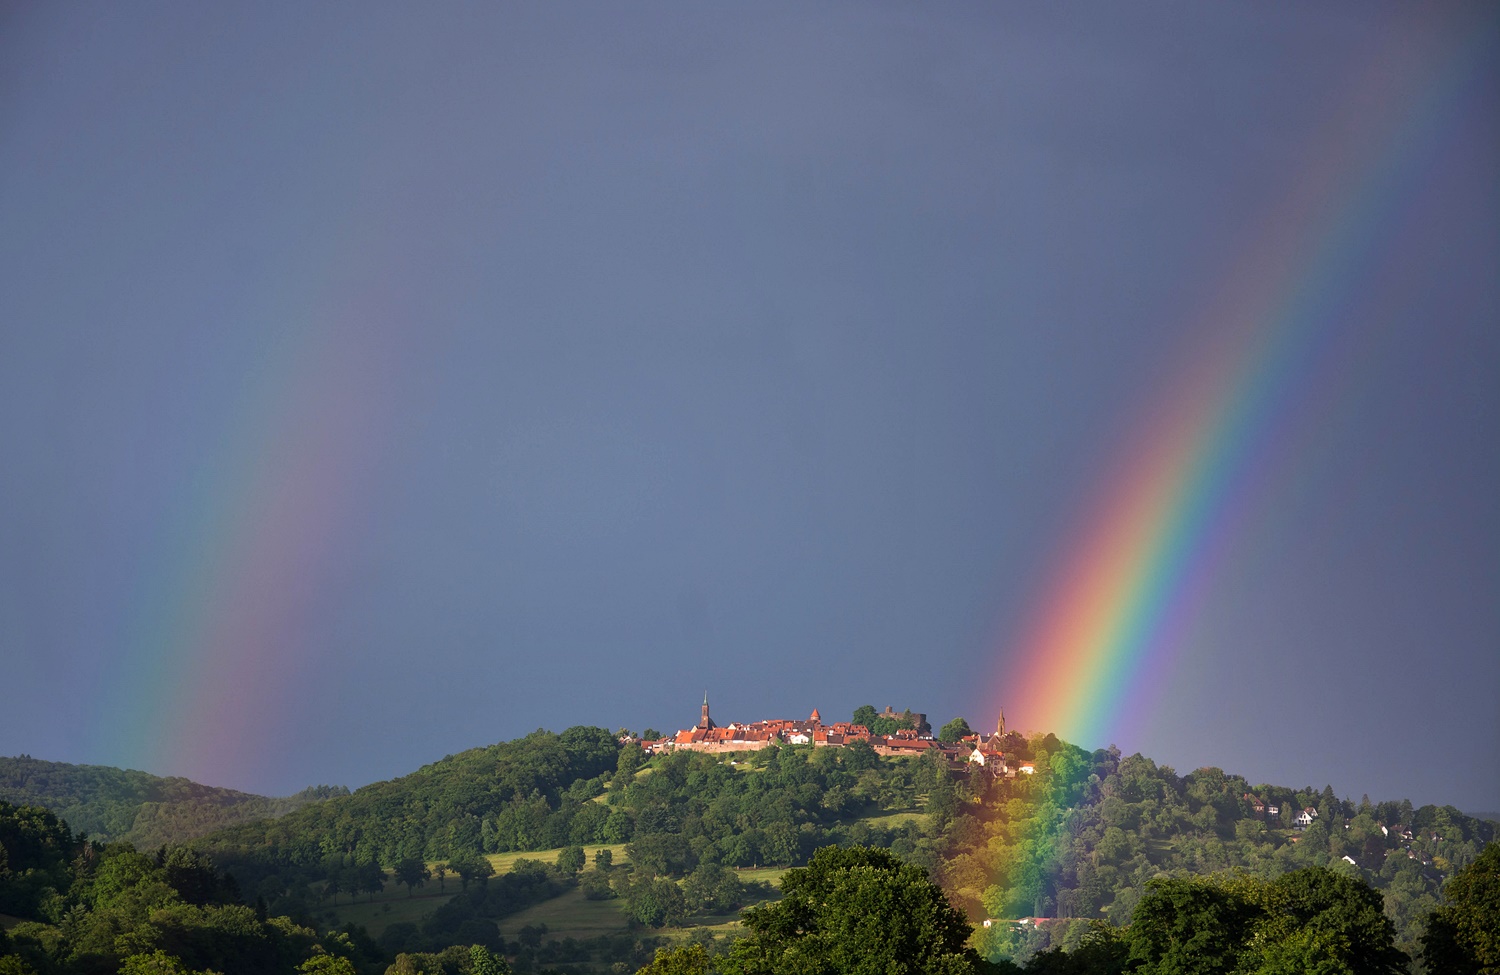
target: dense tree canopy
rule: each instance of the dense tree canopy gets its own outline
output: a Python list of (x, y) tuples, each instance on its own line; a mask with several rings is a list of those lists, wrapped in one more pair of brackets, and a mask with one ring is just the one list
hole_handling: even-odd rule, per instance
[(956, 742), (974, 733), (964, 717), (957, 717), (943, 725), (937, 736), (940, 740), (947, 742)]
[(782, 879), (782, 900), (745, 911), (744, 924), (751, 934), (736, 944), (726, 968), (737, 975), (900, 975), (920, 973), (966, 975), (980, 967), (978, 956), (966, 946), (971, 929), (964, 915), (951, 906), (943, 892), (921, 868), (904, 862), (884, 849), (828, 847), (818, 851), (806, 867), (789, 871)]
[(1423, 955), (1431, 972), (1451, 972), (1455, 975), (1500, 975), (1500, 844), (1492, 844), (1472, 863), (1460, 870), (1443, 890), (1446, 902), (1432, 914), (1423, 941)]
[(304, 806), (349, 792), (344, 787), (316, 786), (286, 798), (273, 798), (208, 786), (180, 777), (158, 777), (143, 772), (109, 767), (51, 762), (23, 756), (0, 758), (0, 799), (15, 804), (45, 807), (67, 821), (73, 829), (101, 841), (125, 840), (141, 848), (175, 845), (237, 823), (282, 816)]
[[(1428, 971), (1491, 972), (1496, 924), (1494, 826), (1446, 807), (1339, 800), (1331, 790), (1258, 785), (1211, 767), (1184, 774), (1114, 750), (1085, 751), (1049, 735), (1002, 737), (1012, 768), (1025, 758), (1035, 773), (1006, 776), (940, 758), (882, 759), (869, 747), (780, 746), (732, 757), (685, 752), (648, 756), (601, 728), (573, 728), (453, 755), (401, 779), (330, 798), (276, 820), (237, 825), (190, 844), (137, 849), (87, 842), (50, 811), (0, 804), (0, 911), (25, 920), (0, 940), (0, 974), (23, 964), (43, 975), (90, 975), (119, 967), (286, 975), (302, 966), (351, 966), (361, 975), (467, 972), (475, 944), (492, 955), (509, 954), (520, 973), (565, 963), (581, 971), (648, 963), (661, 925), (720, 921), (773, 893), (735, 868), (790, 867), (781, 903), (752, 909), (742, 958), (708, 936), (704, 953), (665, 958), (722, 972), (779, 972), (798, 958), (817, 973), (917, 952), (930, 934), (945, 948), (911, 971), (967, 971), (1012, 960), (1032, 973), (1220, 971), (1242, 975), (1387, 973), (1407, 964), (1392, 942), (1410, 952), (1422, 930)], [(547, 939), (546, 926), (529, 924), (518, 934), (503, 919), (571, 892), (582, 902), (606, 900), (636, 927), (588, 946)], [(368, 918), (371, 894), (393, 879), (413, 894), (431, 872), (429, 911), (385, 925), (378, 939), (329, 923), (353, 898)], [(962, 913), (995, 921), (972, 934), (973, 956), (942, 935)], [(488, 853), (559, 849), (557, 856), (512, 862), (491, 880)], [(1293, 830), (1289, 816), (1304, 807), (1319, 810), (1312, 828)], [(825, 917), (795, 914), (813, 904), (855, 904)], [(869, 919), (895, 909), (911, 920), (877, 929)], [(602, 848), (589, 864), (583, 846), (624, 843), (625, 855)], [(929, 899), (931, 876), (943, 884), (942, 905)], [(839, 947), (846, 942), (872, 945), (864, 956)], [(1447, 879), (1446, 904), (1427, 922)]]
[(1398, 975), (1406, 970), (1408, 958), (1394, 948), (1394, 928), (1382, 912), (1380, 898), (1367, 884), (1323, 868), (1309, 868), (1286, 874), (1269, 883), (1243, 875), (1218, 878), (1181, 878), (1152, 881), (1135, 911), (1125, 939), (1129, 949), (1128, 969), (1141, 975), (1200, 975), (1324, 973), (1328, 975)]

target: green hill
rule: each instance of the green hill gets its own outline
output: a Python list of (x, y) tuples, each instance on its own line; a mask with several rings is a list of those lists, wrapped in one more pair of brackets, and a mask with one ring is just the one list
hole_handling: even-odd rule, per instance
[(144, 772), (92, 765), (81, 765), (44, 761), (24, 755), (16, 757), (0, 757), (0, 799), (18, 806), (29, 805), (44, 807), (66, 821), (72, 829), (102, 842), (125, 840), (144, 850), (168, 844), (175, 845), (237, 823), (282, 816), (309, 804), (349, 792), (345, 787), (317, 786), (286, 798), (273, 798), (203, 785), (181, 777), (158, 777)]
[[(1446, 881), (1475, 860), (1495, 835), (1495, 824), (1446, 807), (1338, 798), (1333, 790), (1257, 784), (1212, 767), (1185, 774), (1112, 749), (1089, 752), (1049, 735), (1008, 735), (1002, 745), (1015, 773), (952, 764), (937, 756), (880, 759), (866, 744), (839, 748), (784, 746), (735, 756), (680, 752), (648, 758), (602, 728), (576, 727), (558, 734), (546, 731), (445, 757), (412, 773), (270, 817), (237, 822), (194, 840), (179, 856), (190, 867), (203, 855), (232, 876), (241, 901), (328, 933), (354, 923), (373, 967), (402, 953), (439, 953), (477, 943), (513, 958), (520, 972), (566, 964), (579, 972), (639, 965), (663, 939), (694, 938), (721, 945), (742, 905), (776, 896), (764, 883), (826, 845), (883, 847), (928, 871), (976, 923), (974, 945), (989, 958), (1025, 960), (1050, 947), (1074, 947), (1101, 921), (1120, 928), (1157, 878), (1242, 872), (1265, 882), (1307, 867), (1325, 868), (1374, 888), (1404, 950), (1411, 953)], [(171, 783), (184, 810), (250, 813), (258, 796), (215, 805), (204, 786), (116, 770), (37, 763), (34, 771), (63, 770), (18, 802), (43, 792), (118, 829), (165, 821), (159, 799), (143, 799), (145, 783)], [(46, 903), (41, 879), (22, 903)], [(1311, 826), (1295, 821), (1304, 809), (1317, 812)], [(614, 864), (591, 857), (603, 845)]]

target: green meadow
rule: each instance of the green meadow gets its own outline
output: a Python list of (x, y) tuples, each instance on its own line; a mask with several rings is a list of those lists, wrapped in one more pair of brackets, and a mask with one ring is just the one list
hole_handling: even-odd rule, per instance
[[(348, 895), (340, 895), (339, 904), (324, 903), (325, 912), (337, 927), (350, 922), (364, 927), (372, 937), (379, 937), (389, 925), (404, 922), (420, 924), (427, 915), (462, 889), (457, 876), (450, 873), (443, 885), (434, 877), (411, 893), (388, 872), (384, 891), (359, 895), (351, 901)], [(503, 937), (514, 940), (521, 928), (546, 926), (546, 940), (585, 939), (628, 930), (629, 925), (620, 899), (590, 900), (576, 889), (501, 919), (499, 927)], [(685, 937), (695, 929), (706, 928), (720, 934), (740, 929), (737, 913), (727, 915), (696, 917), (690, 925), (664, 928), (650, 933), (669, 937)], [(527, 860), (555, 864), (562, 849), (486, 855), (497, 876), (510, 872), (518, 861)], [(596, 851), (611, 850), (614, 870), (630, 863), (624, 843), (588, 845), (584, 847), (590, 871)], [(737, 871), (742, 881), (779, 884), (785, 868), (767, 867)], [(897, 817), (916, 814), (896, 813)]]

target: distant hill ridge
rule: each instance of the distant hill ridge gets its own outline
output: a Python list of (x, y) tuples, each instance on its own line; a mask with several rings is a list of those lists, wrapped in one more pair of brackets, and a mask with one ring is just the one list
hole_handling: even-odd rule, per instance
[(164, 844), (179, 844), (229, 826), (253, 820), (281, 817), (302, 807), (335, 796), (349, 795), (347, 787), (319, 785), (288, 797), (268, 797), (200, 784), (181, 777), (158, 777), (142, 771), (47, 761), (25, 755), (0, 758), (0, 799), (14, 804), (42, 806), (67, 821), (70, 827), (100, 841), (126, 840), (140, 849), (153, 849)]

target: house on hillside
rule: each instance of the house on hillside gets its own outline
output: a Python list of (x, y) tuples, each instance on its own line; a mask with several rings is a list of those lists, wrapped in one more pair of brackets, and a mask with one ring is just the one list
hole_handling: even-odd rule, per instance
[(1306, 807), (1294, 817), (1293, 822), (1294, 828), (1301, 830), (1309, 827), (1318, 816), (1317, 810), (1311, 807)]

